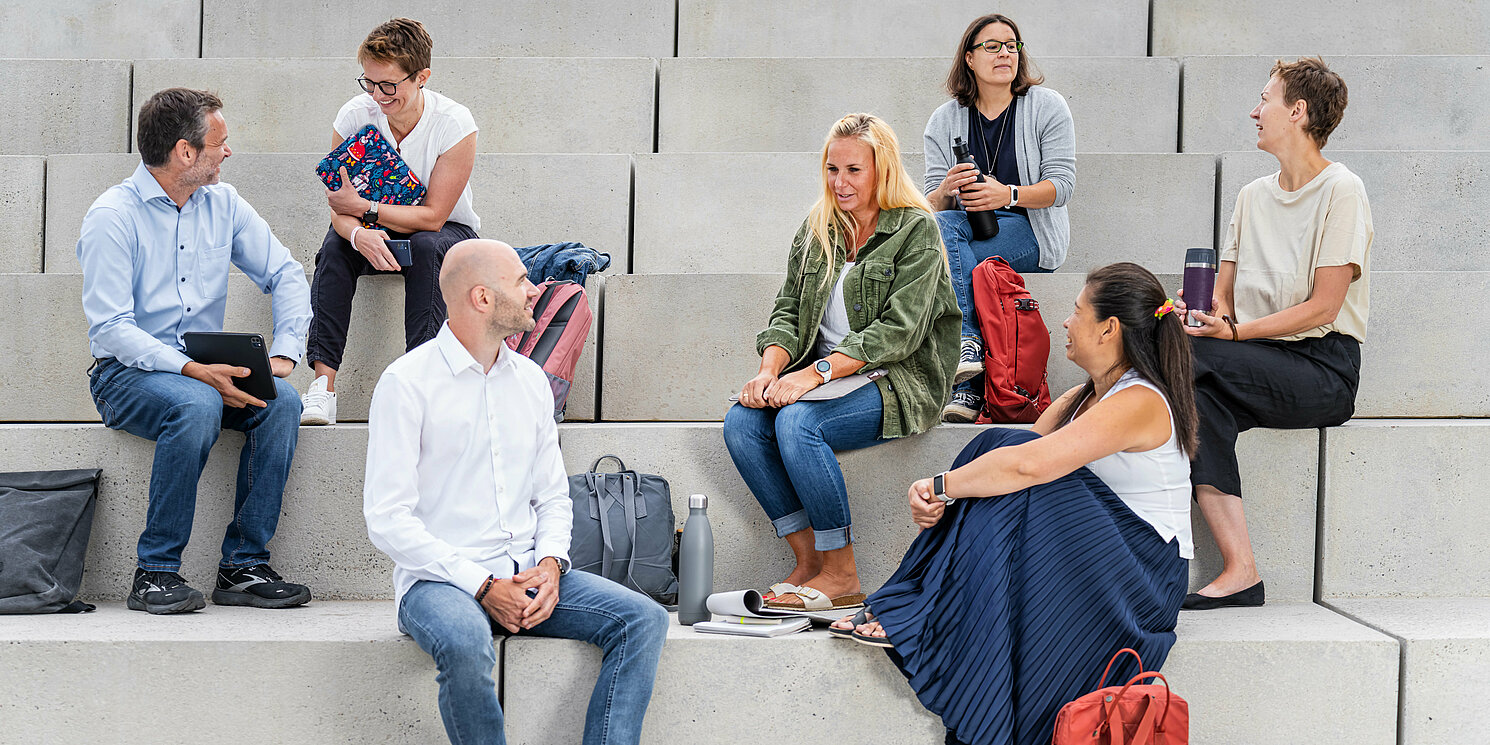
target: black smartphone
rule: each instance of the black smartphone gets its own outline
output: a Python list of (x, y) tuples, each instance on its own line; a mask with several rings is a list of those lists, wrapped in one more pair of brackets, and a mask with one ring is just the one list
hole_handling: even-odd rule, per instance
[(386, 246), (393, 255), (399, 266), (404, 267), (411, 266), (412, 260), (410, 244), (410, 240), (394, 240), (390, 239), (385, 241)]

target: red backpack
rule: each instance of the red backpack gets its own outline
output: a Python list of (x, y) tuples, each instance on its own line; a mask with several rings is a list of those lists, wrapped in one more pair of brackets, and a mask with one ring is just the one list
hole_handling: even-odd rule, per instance
[(555, 419), (561, 421), (568, 394), (574, 378), (574, 372), (583, 349), (592, 321), (592, 313), (582, 286), (574, 282), (550, 280), (540, 284), (541, 294), (535, 302), (533, 312), (536, 326), (533, 330), (509, 337), (506, 341), (508, 347), (528, 357), (540, 366), (549, 378), (555, 401)]
[(1033, 423), (1051, 403), (1046, 370), (1050, 352), (1050, 337), (1039, 310), (1038, 303), (1025, 288), (1023, 277), (1000, 257), (992, 257), (974, 267), (971, 277), (974, 309), (984, 344), (985, 386), (983, 407), (976, 423)]

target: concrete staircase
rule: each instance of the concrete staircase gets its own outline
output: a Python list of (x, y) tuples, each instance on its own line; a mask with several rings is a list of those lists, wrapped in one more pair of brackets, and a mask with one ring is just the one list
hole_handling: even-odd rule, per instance
[[(341, 3), (225, 0), (70, 0), (0, 6), (0, 72), (19, 101), (0, 124), (0, 470), (104, 467), (83, 595), (103, 605), (95, 615), (0, 620), (0, 743), (149, 742), (171, 739), (248, 743), (443, 742), (431, 662), (394, 624), (389, 561), (368, 542), (360, 513), (367, 402), (379, 371), (402, 351), (399, 281), (373, 277), (361, 285), (340, 390), (342, 426), (303, 429), (274, 552), (278, 568), (315, 588), (316, 603), (278, 614), (212, 606), (188, 617), (157, 618), (122, 610), (144, 508), (153, 445), (99, 425), (82, 373), (89, 363), (74, 242), (91, 200), (134, 169), (132, 116), (149, 93), (174, 84), (213, 88), (223, 96), (234, 153), (223, 171), (309, 270), (326, 228), (322, 192), (309, 174), (329, 143), (326, 125), (354, 89), (356, 44), (377, 19), (412, 13), (436, 38), (433, 87), (470, 107), (482, 129), (472, 189), (485, 234), (519, 245), (574, 239), (612, 253), (613, 267), (588, 285), (596, 321), (560, 436), (570, 473), (608, 452), (671, 481), (678, 515), (689, 492), (711, 494), (720, 589), (764, 585), (784, 575), (791, 561), (728, 459), (719, 432), (728, 397), (754, 370), (753, 338), (779, 285), (788, 242), (816, 194), (816, 153), (828, 124), (848, 111), (875, 111), (896, 127), (912, 177), (921, 177), (920, 137), (959, 33), (984, 4), (673, 0), (471, 3), (363, 1), (352, 24)], [(1035, 0), (1010, 0), (997, 9), (1018, 20), (1047, 83), (1067, 97), (1077, 124), (1078, 169), (1070, 258), (1058, 273), (1027, 278), (1060, 350), (1062, 321), (1086, 270), (1120, 259), (1142, 262), (1175, 286), (1183, 247), (1216, 244), (1241, 185), (1274, 169), (1245, 119), (1274, 57), (1322, 53), (1351, 85), (1351, 107), (1328, 152), (1363, 177), (1374, 207), (1373, 310), (1355, 421), (1326, 431), (1249, 431), (1240, 442), (1250, 526), (1271, 601), (1264, 609), (1184, 615), (1165, 673), (1191, 704), (1193, 743), (1477, 743), (1490, 714), (1478, 701), (1490, 687), (1490, 540), (1481, 526), (1490, 448), (1490, 376), (1482, 362), (1490, 337), (1474, 310), (1490, 288), (1490, 5), (1453, 0), (1301, 6), (1281, 0), (1071, 0), (1057, 12)], [(705, 636), (675, 625), (665, 651), (644, 739), (654, 743), (716, 743), (732, 732), (780, 741), (941, 742), (941, 732), (882, 653), (813, 633), (767, 641)], [(906, 481), (942, 469), (978, 429), (945, 426), (868, 452), (843, 453), (867, 587), (887, 578), (914, 532), (902, 508)], [(512, 743), (575, 743), (599, 655), (581, 643), (521, 638), (500, 643), (500, 685)], [(184, 575), (200, 587), (209, 583), (241, 436), (225, 432), (204, 477)], [(268, 302), (244, 277), (233, 277), (227, 326), (268, 331)], [(1194, 584), (1213, 576), (1220, 564), (1198, 513)], [(1079, 383), (1080, 372), (1057, 354), (1050, 367), (1053, 390)], [(274, 716), (242, 718), (244, 696)], [(166, 718), (187, 723), (168, 735), (157, 730)]]

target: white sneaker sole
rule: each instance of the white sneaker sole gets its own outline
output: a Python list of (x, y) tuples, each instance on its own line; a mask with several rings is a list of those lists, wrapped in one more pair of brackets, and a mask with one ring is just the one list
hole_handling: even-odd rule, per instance
[(326, 416), (310, 413), (303, 413), (300, 421), (300, 425), (305, 426), (321, 426), (334, 425), (336, 422), (334, 416)]
[(942, 410), (942, 421), (950, 423), (974, 423), (980, 413), (962, 405), (949, 404)]
[(959, 363), (954, 375), (953, 386), (962, 383), (984, 373), (985, 369), (982, 363), (973, 364), (967, 363)]

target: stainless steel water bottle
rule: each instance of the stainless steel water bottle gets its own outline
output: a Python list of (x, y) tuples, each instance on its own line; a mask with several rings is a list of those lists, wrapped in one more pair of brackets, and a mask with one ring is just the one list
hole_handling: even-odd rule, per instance
[[(993, 210), (983, 210), (979, 211), (965, 211), (975, 240), (986, 240), (996, 237), (999, 232), (997, 217)], [(976, 182), (984, 182), (985, 178), (976, 163), (967, 146), (960, 137), (954, 137), (953, 154), (959, 164), (964, 163), (973, 164), (976, 175)]]
[(711, 528), (707, 516), (708, 498), (700, 493), (689, 496), (689, 515), (685, 523), (681, 541), (679, 564), (679, 576), (678, 615), (680, 624), (689, 625), (711, 619), (706, 603), (713, 589), (714, 547)]

